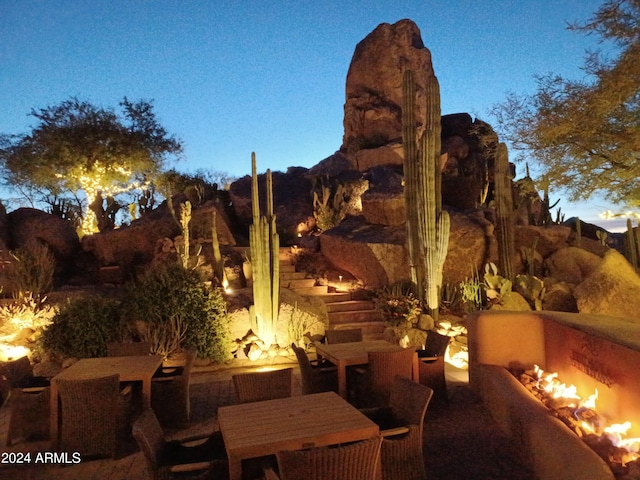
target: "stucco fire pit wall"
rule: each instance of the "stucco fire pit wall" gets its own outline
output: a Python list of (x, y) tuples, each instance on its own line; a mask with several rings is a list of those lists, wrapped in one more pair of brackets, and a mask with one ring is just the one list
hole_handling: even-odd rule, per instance
[(586, 398), (598, 389), (597, 411), (611, 423), (631, 421), (634, 427), (628, 434), (633, 437), (640, 436), (640, 366), (640, 325), (626, 319), (603, 316), (554, 312), (481, 312), (472, 313), (467, 319), (469, 346), (469, 379), (471, 387), (480, 395), (491, 414), (503, 430), (519, 447), (523, 460), (532, 467), (537, 477), (542, 480), (584, 480), (615, 479), (606, 463), (526, 390), (507, 368), (531, 368), (535, 363), (548, 372), (557, 372), (562, 382), (576, 385), (579, 394)]

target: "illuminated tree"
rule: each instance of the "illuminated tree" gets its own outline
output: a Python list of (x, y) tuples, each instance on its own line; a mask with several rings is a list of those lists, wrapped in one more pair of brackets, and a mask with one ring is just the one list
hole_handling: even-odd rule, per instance
[[(182, 151), (182, 144), (167, 132), (158, 122), (150, 102), (144, 101), (133, 103), (125, 98), (119, 105), (122, 111), (120, 115), (112, 110), (101, 108), (75, 98), (37, 111), (32, 109), (31, 115), (38, 119), (38, 123), (29, 134), (3, 136), (0, 146), (0, 164), (4, 171), (7, 183), (24, 190), (30, 188), (56, 195), (69, 192), (77, 198), (80, 192), (86, 195), (83, 217), (83, 231), (88, 232), (96, 231), (96, 224), (102, 229), (110, 227), (109, 221), (105, 222), (117, 207), (113, 198), (116, 194), (142, 187), (147, 182), (160, 172), (171, 155), (179, 156)], [(107, 199), (107, 210), (103, 209), (103, 199)]]
[(569, 29), (586, 34), (594, 34), (610, 48), (608, 57), (599, 52), (588, 52), (584, 64), (585, 80), (573, 81), (554, 75), (537, 77), (537, 92), (529, 96), (509, 95), (506, 101), (494, 107), (492, 112), (497, 120), (497, 129), (501, 136), (511, 143), (512, 149), (521, 151), (521, 157), (538, 164), (546, 178), (554, 185), (568, 192), (572, 200), (585, 200), (595, 193), (602, 193), (610, 200), (634, 206), (640, 205), (640, 0), (607, 0), (586, 23), (570, 25)]

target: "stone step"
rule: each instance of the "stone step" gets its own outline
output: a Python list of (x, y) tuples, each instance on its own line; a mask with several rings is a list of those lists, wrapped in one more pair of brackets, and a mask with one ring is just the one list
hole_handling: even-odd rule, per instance
[(281, 282), (291, 280), (296, 280), (305, 279), (306, 277), (306, 273), (304, 272), (283, 272), (281, 269), (280, 274), (280, 278)]
[(348, 323), (342, 324), (338, 326), (333, 326), (330, 321), (328, 329), (350, 329), (361, 328), (363, 335), (363, 340), (378, 340), (383, 338), (383, 333), (386, 327), (383, 322), (366, 322)]
[(304, 279), (299, 279), (283, 280), (281, 277), (280, 282), (281, 287), (296, 290), (303, 288), (310, 288), (315, 286), (316, 280), (312, 278), (310, 279), (302, 278)]
[(345, 311), (329, 312), (329, 323), (335, 325), (341, 325), (347, 323), (370, 322), (382, 322), (383, 320), (379, 311), (373, 309), (369, 310), (363, 310)]
[(279, 258), (281, 262), (286, 262), (290, 263), (292, 262), (292, 258), (291, 247), (280, 247), (279, 252)]
[(323, 294), (317, 294), (318, 297), (328, 305), (334, 303), (338, 302), (342, 302), (351, 300), (351, 293), (347, 292), (326, 292)]
[(327, 294), (328, 292), (327, 286), (312, 286), (310, 287), (301, 287), (293, 288), (294, 291), (302, 295), (323, 296)]
[(374, 309), (374, 304), (372, 301), (364, 300), (350, 300), (346, 301), (342, 301), (329, 303), (327, 305), (327, 312), (340, 312), (344, 311), (365, 310), (370, 310)]
[(294, 264), (280, 262), (279, 267), (280, 273), (292, 273), (296, 272), (296, 268)]

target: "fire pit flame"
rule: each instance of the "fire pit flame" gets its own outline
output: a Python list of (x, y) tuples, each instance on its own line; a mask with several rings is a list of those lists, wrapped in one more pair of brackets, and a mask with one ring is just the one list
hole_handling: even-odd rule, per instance
[[(539, 366), (535, 365), (533, 370), (525, 371), (519, 378), (522, 384), (544, 404), (554, 412), (556, 416), (584, 440), (602, 457), (609, 461), (613, 466), (618, 465), (624, 467), (629, 463), (640, 459), (640, 438), (624, 438), (631, 427), (631, 422), (606, 426), (604, 420), (596, 411), (597, 390), (584, 401), (577, 393), (577, 388), (573, 385), (568, 386), (558, 380), (558, 373), (546, 373)], [(610, 445), (606, 452), (602, 451), (603, 446)]]

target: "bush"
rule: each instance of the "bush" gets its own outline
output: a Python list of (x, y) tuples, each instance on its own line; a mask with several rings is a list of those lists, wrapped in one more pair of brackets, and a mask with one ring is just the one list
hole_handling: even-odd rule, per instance
[(120, 340), (125, 332), (127, 327), (120, 321), (120, 309), (119, 304), (116, 300), (95, 296), (72, 299), (67, 301), (54, 316), (50, 325), (43, 331), (39, 341), (43, 350), (50, 350), (67, 357), (79, 357), (81, 358), (106, 356), (106, 343)]
[[(228, 321), (226, 303), (220, 288), (211, 289), (206, 286), (196, 271), (185, 269), (178, 263), (157, 264), (146, 272), (136, 281), (125, 285), (125, 298), (122, 306), (131, 322), (146, 322), (152, 331), (157, 331), (160, 326), (164, 332), (179, 331), (175, 328), (170, 328), (172, 323), (177, 322), (186, 326), (182, 348), (196, 346), (199, 357), (208, 358), (217, 363), (225, 361), (229, 357), (228, 340)], [(165, 337), (162, 343), (167, 344), (169, 340)], [(162, 346), (156, 345), (151, 347), (156, 350)]]
[(40, 243), (34, 242), (27, 247), (10, 252), (12, 260), (6, 264), (5, 269), (7, 276), (11, 279), (15, 298), (21, 301), (30, 299), (35, 301), (38, 308), (44, 300), (44, 294), (50, 291), (53, 285), (53, 278), (55, 270), (55, 259), (47, 246)]
[(417, 322), (421, 311), (421, 304), (414, 292), (414, 285), (410, 282), (397, 282), (389, 286), (382, 289), (376, 292), (376, 297), (374, 301), (376, 309), (380, 311), (387, 324), (391, 326), (396, 326), (411, 325)]

